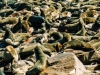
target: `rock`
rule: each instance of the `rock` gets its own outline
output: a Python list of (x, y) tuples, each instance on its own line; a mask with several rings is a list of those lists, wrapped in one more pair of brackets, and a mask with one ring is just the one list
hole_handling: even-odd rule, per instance
[(80, 61), (73, 53), (69, 52), (61, 54), (59, 54), (54, 57), (53, 57), (49, 59), (48, 60), (48, 64), (52, 66), (46, 67), (48, 68), (39, 74), (42, 75), (46, 75), (44, 74), (51, 75), (67, 75), (71, 74), (72, 75), (72, 74), (77, 75), (79, 75), (85, 72), (86, 70), (84, 66)]
[(95, 73), (98, 75), (100, 75), (100, 70), (96, 70)]
[(90, 71), (93, 72), (94, 72), (95, 68), (99, 65), (85, 65), (85, 68)]
[(81, 74), (84, 75), (98, 75), (95, 73), (84, 73), (86, 74)]
[(16, 63), (13, 63), (12, 65), (13, 73), (15, 73), (17, 75), (25, 75), (26, 71), (34, 65), (31, 61), (21, 60)]
[(3, 70), (0, 70), (0, 75), (52, 75), (100, 75), (100, 68), (99, 70), (100, 64), (100, 55), (99, 57), (100, 51), (100, 21), (100, 0), (0, 0), (0, 52), (0, 66), (4, 68)]

